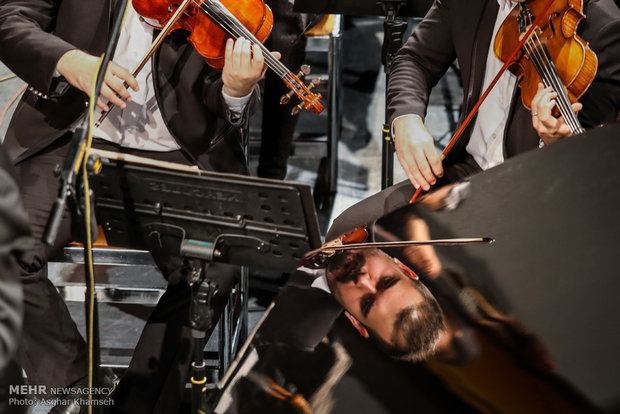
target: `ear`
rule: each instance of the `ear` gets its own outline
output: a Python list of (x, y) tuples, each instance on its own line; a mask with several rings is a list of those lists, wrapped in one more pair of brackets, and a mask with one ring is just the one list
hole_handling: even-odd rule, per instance
[(414, 280), (418, 280), (419, 278), (417, 274), (407, 266), (404, 264), (398, 259), (394, 257), (393, 259), (394, 261), (405, 274)]
[(345, 315), (349, 320), (352, 324), (364, 338), (369, 338), (369, 334), (366, 328), (353, 316), (348, 312), (346, 310), (344, 313)]

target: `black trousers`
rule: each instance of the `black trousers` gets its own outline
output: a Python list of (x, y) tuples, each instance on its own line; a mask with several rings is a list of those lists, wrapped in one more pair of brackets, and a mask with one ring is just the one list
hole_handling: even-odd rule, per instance
[[(286, 105), (280, 105), (280, 97), (290, 91), (285, 83), (273, 71), (268, 70), (265, 77), (264, 85), (261, 142), (261, 146), (257, 173), (259, 177), (278, 179), (285, 179), (288, 159), (291, 151), (295, 130), (299, 117), (290, 115), (292, 108), (298, 104), (299, 100), (295, 97)], [(297, 74), (306, 56), (305, 48), (307, 41), (304, 33), (307, 28), (320, 20), (321, 16), (296, 13), (293, 10), (293, 2), (286, 0), (266, 0), (266, 4), (272, 9), (274, 16), (274, 23), (271, 34), (264, 44), (269, 50), (282, 52), (282, 56), (280, 60), (292, 73)]]
[[(57, 164), (62, 165), (68, 150), (70, 135), (60, 139), (40, 153), (17, 164), (16, 169), (21, 188), (24, 206), (29, 216), (31, 229), (37, 246), (19, 257), (24, 295), (24, 327), (19, 350), (19, 360), (32, 384), (43, 384), (49, 387), (66, 387), (87, 374), (87, 360), (86, 345), (70, 315), (64, 301), (46, 275), (45, 266), (48, 260), (58, 254), (66, 244), (72, 241), (70, 216), (66, 211), (54, 246), (46, 246), (41, 240), (53, 201), (57, 198), (58, 180), (52, 172)], [(180, 257), (153, 257), (169, 284), (167, 289), (150, 316), (135, 350), (133, 359), (115, 394), (116, 406), (119, 411), (130, 413), (169, 413), (177, 411), (191, 359), (193, 345), (189, 323), (190, 288), (184, 277), (183, 262)], [(216, 313), (221, 312), (238, 273), (238, 267), (215, 263), (208, 268), (207, 277), (217, 283), (221, 293), (216, 299)], [(123, 149), (124, 152), (165, 161), (189, 164), (188, 160), (180, 150), (166, 153)], [(93, 147), (109, 150), (120, 150), (116, 145), (97, 139)], [(105, 335), (106, 325), (100, 325), (101, 334)]]

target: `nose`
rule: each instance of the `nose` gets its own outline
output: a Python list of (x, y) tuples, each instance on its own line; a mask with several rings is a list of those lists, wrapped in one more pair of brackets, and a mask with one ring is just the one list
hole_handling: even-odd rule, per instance
[(360, 274), (357, 279), (356, 284), (357, 287), (369, 292), (374, 293), (376, 292), (376, 287), (374, 282), (364, 267), (363, 267)]

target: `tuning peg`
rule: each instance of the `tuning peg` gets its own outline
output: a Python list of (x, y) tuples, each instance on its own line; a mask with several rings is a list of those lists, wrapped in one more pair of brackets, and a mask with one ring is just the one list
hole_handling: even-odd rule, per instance
[(320, 84), (321, 81), (320, 78), (314, 78), (308, 86), (309, 91), (310, 90), (316, 86)]
[(297, 115), (302, 111), (303, 107), (303, 105), (305, 104), (301, 103), (292, 108), (291, 113), (293, 116)]
[(281, 105), (284, 105), (288, 103), (293, 96), (295, 92), (291, 90), (286, 94), (281, 96), (280, 101), (279, 101)]
[[(310, 66), (306, 64), (305, 64), (301, 66), (300, 71), (296, 74), (297, 78), (302, 79), (306, 74), (307, 76), (310, 72)], [(295, 93), (295, 92), (291, 90), (280, 98), (280, 105), (284, 105), (288, 103)]]
[[(294, 116), (299, 114), (302, 110), (304, 106), (303, 102), (292, 108), (291, 113)], [(308, 90), (310, 90), (321, 83), (320, 78), (314, 78), (308, 86)], [(281, 98), (282, 103), (282, 99), (286, 98), (290, 93), (291, 96), (289, 96), (288, 97), (289, 98), (292, 96), (291, 91), (289, 93)], [(288, 100), (284, 103), (288, 102)], [(308, 65), (303, 65), (306, 66)]]

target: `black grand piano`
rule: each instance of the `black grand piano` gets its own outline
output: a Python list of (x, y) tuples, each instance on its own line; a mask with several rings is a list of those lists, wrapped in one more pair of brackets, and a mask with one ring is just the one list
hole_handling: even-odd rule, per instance
[[(293, 396), (303, 399), (314, 413), (489, 412), (620, 412), (620, 320), (618, 262), (620, 250), (620, 124), (614, 124), (514, 158), (446, 191), (428, 194), (412, 205), (406, 202), (411, 190), (394, 191), (381, 206), (363, 201), (351, 210), (347, 220), (336, 220), (331, 236), (363, 223), (364, 218), (377, 235), (389, 233), (403, 238), (405, 223), (413, 217), (425, 221), (430, 238), (491, 237), (496, 241), (489, 245), (443, 246), (433, 248), (443, 268), (439, 276), (430, 277), (417, 269), (456, 328), (455, 357), (451, 359), (432, 357), (417, 364), (391, 360), (358, 335), (342, 316), (338, 304), (325, 292), (310, 286), (314, 276), (306, 272), (295, 272), (227, 377), (221, 380), (216, 412), (303, 412), (304, 407), (293, 404)], [(274, 384), (281, 388), (279, 398), (272, 393)], [(408, 264), (415, 269), (415, 259)]]

